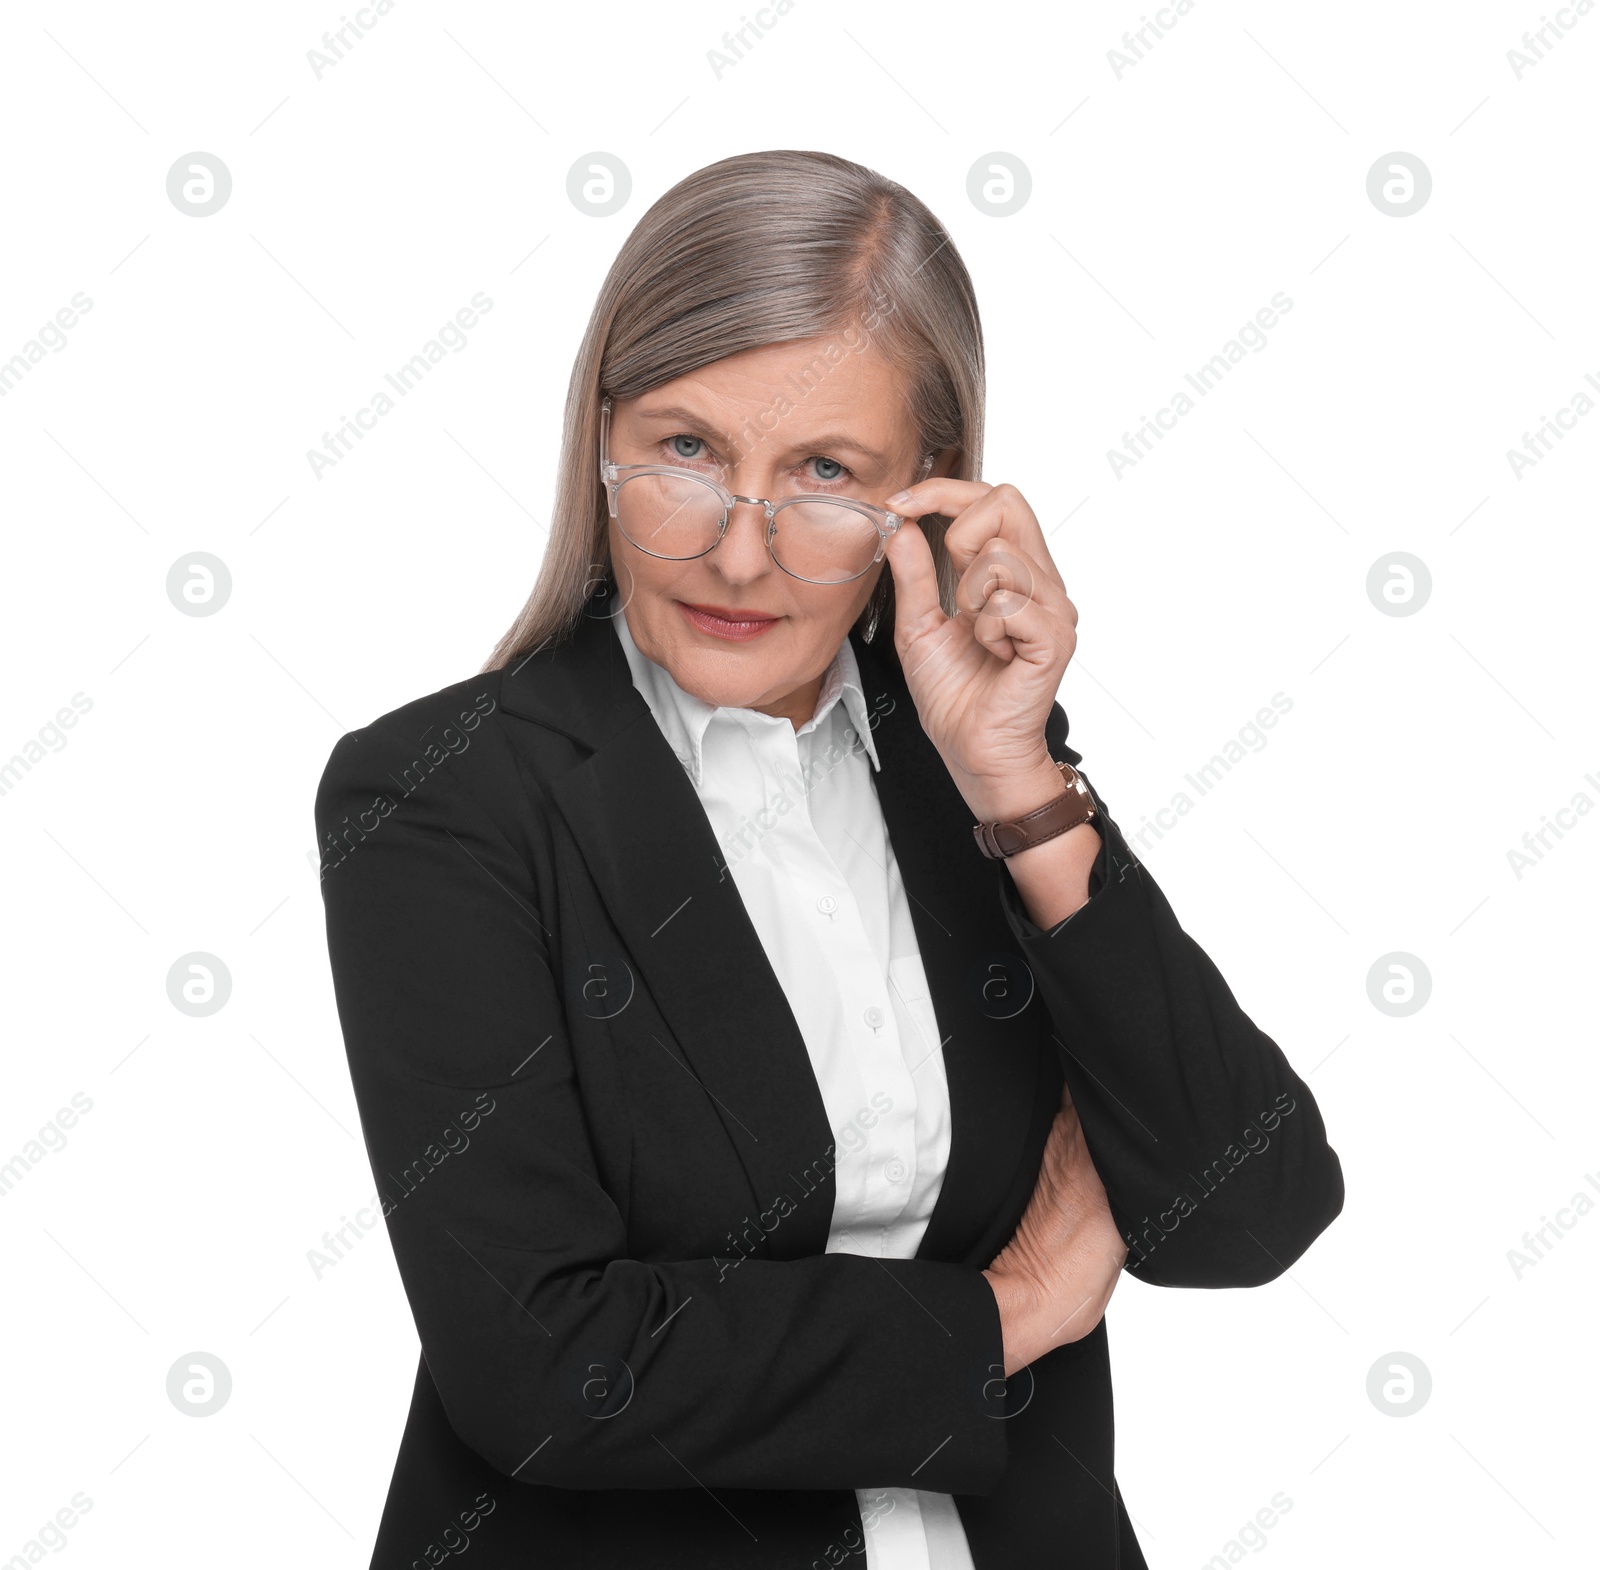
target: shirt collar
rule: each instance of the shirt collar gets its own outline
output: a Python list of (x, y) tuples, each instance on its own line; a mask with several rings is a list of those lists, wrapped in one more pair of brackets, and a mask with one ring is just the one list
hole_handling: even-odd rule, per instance
[[(670, 673), (640, 652), (631, 635), (618, 594), (612, 594), (611, 613), (616, 634), (626, 656), (634, 686), (644, 698), (665, 738), (698, 788), (702, 778), (703, 738), (708, 727), (720, 715), (726, 719), (756, 712), (711, 706), (680, 687)], [(856, 655), (847, 635), (824, 673), (815, 713), (796, 733), (798, 738), (822, 727), (836, 705), (841, 703), (875, 770), (882, 768), (874, 741)]]

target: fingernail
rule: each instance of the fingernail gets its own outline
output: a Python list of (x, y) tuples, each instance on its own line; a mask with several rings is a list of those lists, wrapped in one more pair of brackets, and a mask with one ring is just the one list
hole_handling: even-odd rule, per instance
[(913, 499), (910, 490), (902, 490), (889, 497), (886, 504), (889, 508), (898, 508), (909, 504)]

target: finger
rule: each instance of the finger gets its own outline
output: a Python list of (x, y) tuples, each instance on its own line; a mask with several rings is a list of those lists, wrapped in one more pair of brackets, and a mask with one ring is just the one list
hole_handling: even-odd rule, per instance
[(1050, 578), (1059, 584), (1063, 583), (1035, 513), (1021, 492), (1014, 485), (1002, 484), (988, 489), (983, 496), (974, 499), (953, 519), (946, 533), (946, 545), (959, 569), (964, 568), (989, 539), (998, 537), (1032, 556)]
[(1037, 574), (1035, 562), (1024, 552), (1012, 548), (997, 537), (991, 537), (963, 568), (957, 582), (955, 600), (957, 610), (970, 618), (984, 615), (990, 599), (1002, 589), (1021, 599), (1030, 599), (1042, 596), (1054, 599), (1049, 581)]
[(993, 541), (971, 565), (958, 586), (957, 601), (965, 614), (971, 606), (970, 622), (975, 640), (1005, 662), (1019, 656), (1031, 664), (1049, 666), (1069, 662), (1076, 642), (1075, 617), (1064, 614), (1070, 603), (1062, 592), (1035, 580), (1031, 562)]
[(979, 499), (994, 487), (984, 482), (940, 477), (921, 481), (888, 498), (884, 505), (903, 517), (916, 517), (935, 512), (953, 516)]
[(940, 598), (937, 572), (929, 543), (918, 526), (908, 522), (896, 530), (887, 543), (885, 553), (893, 577), (895, 592), (895, 637), (898, 648), (903, 638), (908, 641), (946, 619)]

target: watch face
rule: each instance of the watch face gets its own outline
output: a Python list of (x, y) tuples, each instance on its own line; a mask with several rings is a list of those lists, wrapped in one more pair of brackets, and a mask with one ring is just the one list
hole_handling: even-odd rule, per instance
[(1068, 790), (1087, 799), (1090, 804), (1089, 815), (1092, 817), (1097, 807), (1093, 794), (1082, 777), (1072, 765), (1064, 763), (1060, 765)]

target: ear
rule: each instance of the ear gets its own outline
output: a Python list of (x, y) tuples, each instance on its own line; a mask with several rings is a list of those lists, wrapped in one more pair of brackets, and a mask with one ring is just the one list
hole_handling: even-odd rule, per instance
[(961, 456), (961, 448), (949, 447), (935, 455), (931, 465), (921, 478), (945, 478), (953, 476), (959, 464)]

